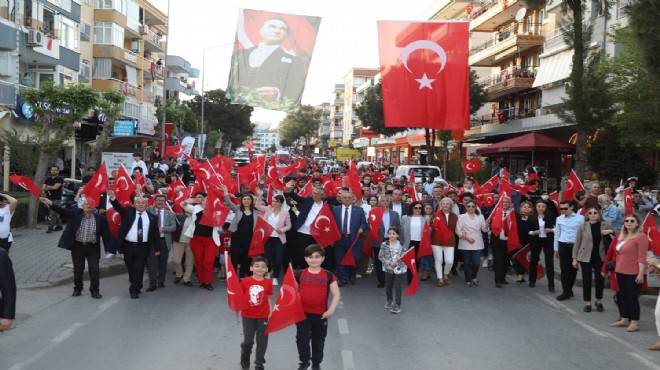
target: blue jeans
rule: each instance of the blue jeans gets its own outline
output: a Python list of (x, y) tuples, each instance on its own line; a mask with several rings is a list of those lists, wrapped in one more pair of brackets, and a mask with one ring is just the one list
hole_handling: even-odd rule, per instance
[(477, 278), (480, 262), (480, 256), (483, 250), (461, 250), (463, 257), (464, 266), (463, 264), (464, 274), (466, 282), (471, 282), (472, 280)]
[(265, 245), (264, 250), (264, 256), (267, 260), (271, 271), (271, 278), (279, 278), (279, 275), (282, 268), (282, 263), (285, 246), (284, 245), (279, 237), (270, 237)]
[(434, 256), (430, 255), (432, 256), (426, 256), (421, 258), (420, 261), (420, 270), (429, 272), (433, 271), (433, 268), (435, 264)]

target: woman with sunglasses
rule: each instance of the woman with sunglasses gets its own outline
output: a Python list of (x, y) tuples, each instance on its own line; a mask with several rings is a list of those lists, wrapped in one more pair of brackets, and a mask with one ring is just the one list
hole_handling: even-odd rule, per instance
[(478, 286), (479, 283), (477, 277), (480, 261), (481, 252), (484, 248), (482, 232), (489, 232), (484, 218), (477, 209), (477, 203), (473, 200), (468, 200), (464, 205), (467, 212), (457, 217), (459, 218), (456, 224), (456, 235), (459, 237), (458, 248), (463, 255), (465, 283), (466, 287)]
[(454, 202), (449, 198), (444, 198), (440, 200), (438, 209), (431, 224), (431, 239), (437, 278), (437, 286), (440, 287), (450, 284), (449, 274), (454, 262), (456, 241), (456, 235), (455, 231), (458, 220), (458, 216), (453, 211)]
[[(529, 274), (529, 287), (534, 287), (537, 279), (537, 268), (540, 258), (541, 250), (544, 254), (545, 270), (548, 281), (548, 289), (551, 293), (555, 291), (554, 282), (554, 230), (556, 223), (556, 217), (553, 212), (548, 211), (548, 206), (546, 202), (542, 200), (535, 203), (534, 211), (529, 220), (529, 242), (531, 246), (531, 258)], [(568, 205), (563, 206), (568, 208)]]
[(627, 332), (635, 332), (639, 330), (638, 322), (640, 317), (640, 312), (639, 297), (640, 289), (644, 281), (644, 276), (646, 264), (646, 256), (648, 248), (648, 240), (646, 235), (642, 231), (641, 222), (638, 216), (634, 214), (629, 214), (624, 219), (624, 225), (618, 239), (616, 246), (616, 265), (615, 270), (619, 287), (619, 299), (621, 319), (608, 325), (615, 327), (627, 327)]
[[(424, 227), (424, 223), (429, 223), (429, 218), (423, 215), (423, 206), (421, 202), (415, 201), (410, 204), (409, 212), (408, 215), (404, 215), (401, 220), (401, 238), (403, 247), (407, 249), (411, 247), (415, 247), (415, 255), (417, 255), (421, 240)], [(408, 270), (408, 282), (410, 283), (412, 279), (412, 273)], [(419, 270), (419, 260), (416, 260), (416, 264)]]
[(250, 275), (250, 271), (251, 259), (248, 255), (254, 229), (258, 220), (255, 211), (254, 199), (251, 194), (243, 194), (240, 198), (240, 205), (236, 205), (231, 201), (227, 187), (223, 184), (221, 187), (224, 193), (225, 204), (235, 215), (228, 230), (232, 232), (231, 249), (231, 261), (234, 266), (240, 265), (239, 274), (240, 279)]
[(283, 257), (287, 242), (286, 233), (292, 226), (290, 217), (284, 197), (280, 194), (272, 196), (272, 205), (268, 206), (263, 201), (263, 190), (256, 188), (257, 198), (255, 208), (260, 212), (262, 216), (274, 230), (268, 239), (264, 247), (264, 255), (269, 266), (273, 285), (278, 285), (278, 281), (282, 267)]
[(591, 293), (592, 273), (594, 274), (596, 304), (596, 310), (603, 313), (602, 296), (603, 298), (604, 280), (600, 273), (606, 253), (606, 248), (604, 235), (614, 235), (615, 233), (612, 225), (608, 222), (602, 220), (602, 216), (597, 207), (589, 207), (586, 212), (586, 221), (578, 228), (572, 254), (573, 258), (572, 264), (575, 269), (579, 267), (582, 272), (583, 286), (584, 312), (591, 312), (592, 308), (591, 303)]

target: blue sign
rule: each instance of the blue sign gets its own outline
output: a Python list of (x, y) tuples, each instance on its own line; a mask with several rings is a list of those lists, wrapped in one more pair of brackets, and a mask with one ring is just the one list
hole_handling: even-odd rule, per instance
[(116, 120), (113, 131), (111, 134), (112, 137), (123, 136), (131, 136), (135, 135), (135, 125), (137, 121), (133, 120)]

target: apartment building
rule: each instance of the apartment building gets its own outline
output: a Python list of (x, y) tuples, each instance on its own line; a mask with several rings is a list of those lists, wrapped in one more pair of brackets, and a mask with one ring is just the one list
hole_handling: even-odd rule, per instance
[(344, 100), (345, 88), (344, 84), (335, 84), (332, 93), (332, 98), (330, 104), (330, 140), (341, 143), (343, 140), (343, 122), (345, 99)]
[[(355, 110), (364, 97), (367, 85), (373, 85), (374, 77), (381, 72), (379, 68), (351, 68), (345, 75), (343, 79), (344, 83), (344, 102), (342, 124), (342, 142), (346, 145), (350, 144), (359, 134), (361, 126)], [(365, 87), (358, 94), (358, 89), (365, 84)]]
[(279, 133), (277, 129), (273, 129), (260, 127), (257, 127), (254, 132), (253, 137), (254, 149), (258, 151), (267, 152), (274, 144), (275, 148), (280, 146), (279, 141)]
[(325, 102), (315, 107), (320, 113), (320, 121), (318, 134), (319, 144), (319, 150), (324, 150), (328, 148), (330, 137), (331, 118), (330, 120), (331, 112), (331, 104), (326, 102)]

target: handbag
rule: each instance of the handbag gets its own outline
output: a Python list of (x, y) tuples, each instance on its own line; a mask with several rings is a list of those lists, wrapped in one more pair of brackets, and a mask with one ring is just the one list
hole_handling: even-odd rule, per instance
[(606, 271), (611, 272), (615, 271), (616, 267), (616, 261), (608, 261), (606, 264)]

